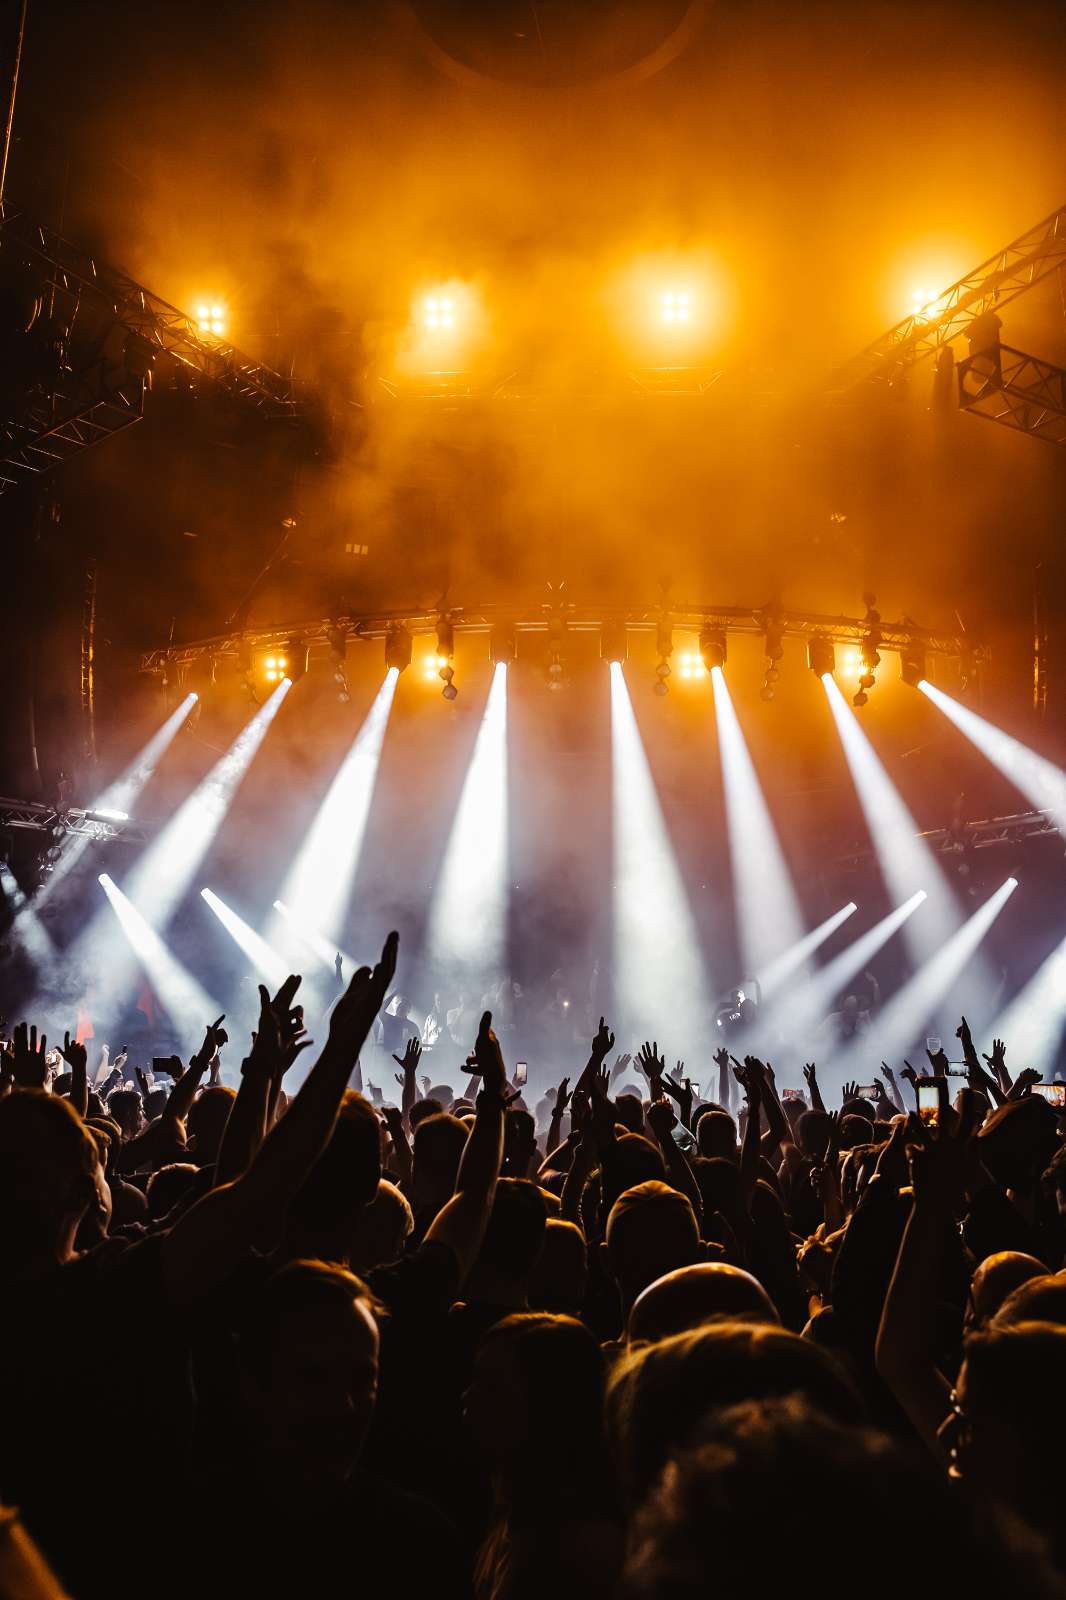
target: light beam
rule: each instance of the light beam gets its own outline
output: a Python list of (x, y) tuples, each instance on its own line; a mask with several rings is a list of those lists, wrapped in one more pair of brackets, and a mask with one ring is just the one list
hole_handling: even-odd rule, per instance
[(1047, 1078), (1055, 1068), (1066, 1025), (1066, 939), (1064, 939), (1040, 966), (1027, 983), (1001, 1013), (989, 1030), (989, 1038), (1000, 1037), (1006, 1043), (1012, 1077), (1025, 1067), (1036, 1067)]
[(914, 963), (927, 962), (958, 927), (959, 920), (953, 896), (934, 852), (920, 837), (918, 827), (832, 676), (826, 673), (822, 680), (887, 889), (894, 900), (904, 901), (922, 887), (928, 893), (928, 905), (921, 918), (905, 925), (904, 936)]
[(844, 906), (784, 951), (759, 974), (759, 983), (764, 1003), (781, 990), (795, 975), (808, 967), (811, 956), (859, 909), (853, 900)]
[[(1000, 913), (1017, 886), (1017, 880), (1010, 876), (898, 991), (883, 1007), (875, 1021), (872, 1034), (860, 1039), (836, 1058), (835, 1065), (846, 1081), (879, 1061), (910, 1050), (926, 1025), (955, 987)], [(967, 1007), (956, 997), (953, 1014), (963, 1015)]]
[(508, 893), (507, 665), (501, 661), (494, 668), (492, 683), (430, 907), (426, 941), (427, 957), (435, 968), (453, 965), (466, 969), (470, 976), (498, 976), (505, 966)]
[[(148, 741), (130, 764), (101, 794), (90, 809), (98, 813), (110, 812), (126, 816), (133, 814), (138, 799), (154, 773), (161, 759), (187, 720), (198, 699), (197, 692), (190, 692)], [(59, 859), (34, 896), (34, 905), (41, 906), (47, 901), (93, 841), (86, 834), (66, 838), (62, 845)]]
[(978, 715), (923, 678), (917, 686), (993, 764), (1035, 808), (1047, 811), (1060, 832), (1066, 836), (1066, 772), (1015, 738)]
[(613, 855), (613, 934), (615, 1002), (619, 1029), (625, 1028), (627, 1038), (662, 1038), (665, 1025), (672, 1035), (663, 1047), (693, 1059), (708, 1037), (711, 1012), (706, 973), (698, 931), (670, 839), (620, 663), (611, 663), (611, 707)]
[(734, 893), (743, 974), (754, 974), (762, 980), (763, 970), (788, 947), (797, 950), (803, 939), (803, 922), (792, 880), (720, 665), (711, 669), (720, 754)]
[[(345, 922), (352, 885), (357, 870), (371, 808), (384, 740), (399, 676), (397, 668), (390, 668), (355, 738), (331, 784), (300, 849), (291, 866), (278, 897), (291, 914), (292, 922), (301, 930), (315, 928), (327, 942), (338, 940)], [(334, 943), (327, 963), (332, 967), (338, 945)]]
[(144, 970), (165, 1008), (182, 1043), (190, 1049), (201, 1043), (206, 1024), (220, 1014), (223, 1009), (176, 958), (138, 910), (107, 874), (100, 874), (99, 880), (133, 954)]
[(270, 945), (218, 896), (207, 886), (200, 889), (202, 898), (271, 989), (278, 989), (288, 975), (286, 963), (271, 949)]
[(187, 891), (219, 830), (237, 790), (292, 684), (288, 678), (282, 680), (231, 745), (134, 865), (125, 887), (128, 898), (139, 904), (154, 926), (162, 928)]

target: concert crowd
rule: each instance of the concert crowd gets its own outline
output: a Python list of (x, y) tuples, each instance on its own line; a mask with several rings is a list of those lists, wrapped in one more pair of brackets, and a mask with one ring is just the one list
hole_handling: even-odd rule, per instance
[(703, 1063), (670, 1062), (668, 1041), (618, 1042), (602, 1018), (546, 1093), (526, 1081), (516, 1020), (440, 1004), (416, 1027), (393, 986), (398, 939), (389, 935), (376, 968), (358, 970), (323, 1016), (304, 1015), (296, 975), (261, 1000), (252, 1036), (229, 1041), (224, 1019), (194, 1019), (204, 1041), (191, 1059), (102, 1055), (50, 1017), (17, 1023), (0, 1052), (0, 1600), (360, 1596), (493, 1600), (682, 1600), (701, 1595), (1066, 1596), (1066, 1522), (1061, 1511), (1066, 1399), (1066, 1112), (1003, 1040), (974, 1040), (964, 1018), (956, 1034), (966, 1076), (954, 1077), (942, 1048), (920, 1066), (870, 1061), (866, 1079), (823, 1094), (816, 1058), (790, 1083), (732, 1038)]

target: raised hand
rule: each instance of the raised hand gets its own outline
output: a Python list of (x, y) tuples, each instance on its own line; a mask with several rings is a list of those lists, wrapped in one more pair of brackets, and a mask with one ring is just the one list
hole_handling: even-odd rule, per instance
[(592, 1042), (590, 1055), (601, 1063), (613, 1048), (615, 1043), (615, 1035), (606, 1027), (605, 1020), (601, 1015), (598, 1030)]
[(630, 1064), (632, 1057), (629, 1053), (622, 1053), (617, 1056), (611, 1070), (611, 1081), (612, 1083), (622, 1075)]
[(926, 1053), (934, 1075), (939, 1076), (946, 1076), (950, 1064), (946, 1053), (942, 1048), (934, 1053), (926, 1049)]
[(901, 1072), (901, 1076), (915, 1086), (917, 1082), (917, 1075), (909, 1061), (905, 1059)]
[(892, 1068), (884, 1061), (882, 1061), (882, 1068), (886, 1078), (894, 1087), (896, 1084), (896, 1079)]
[[(645, 1042), (636, 1057), (636, 1064), (648, 1079), (650, 1087), (655, 1091), (657, 1085), (661, 1083), (665, 1073), (665, 1058), (659, 1057), (657, 1041)], [(653, 1099), (661, 1098), (658, 1092), (653, 1092)]]
[(411, 1077), (415, 1074), (422, 1052), (422, 1045), (416, 1037), (412, 1037), (407, 1042), (403, 1058), (393, 1053), (393, 1060), (402, 1067), (404, 1076), (397, 1076), (397, 1082), (403, 1084), (405, 1077)]
[[(953, 1128), (942, 1116), (934, 1137), (909, 1146), (911, 1174), (916, 1204), (953, 1214), (961, 1210), (966, 1192), (980, 1171), (973, 1131), (975, 1122), (976, 1102), (973, 1091), (966, 1089), (960, 1095), (960, 1112)], [(942, 1103), (946, 1100), (946, 1092), (942, 1092)]]
[[(259, 985), (260, 1014), (253, 1045), (246, 1066), (280, 1079), (302, 1049), (312, 1042), (304, 1037), (302, 1008), (295, 1007), (293, 1001), (301, 980), (300, 976), (293, 974), (286, 979), (272, 999), (265, 985)], [(207, 1045), (214, 1029), (210, 1028), (200, 1057), (210, 1059)]]
[(1021, 1098), (1030, 1095), (1033, 1084), (1041, 1081), (1042, 1074), (1040, 1070), (1035, 1068), (1025, 1068), (1016, 1077), (1011, 1098)]
[(723, 1046), (718, 1049), (714, 1054), (713, 1059), (721, 1072), (728, 1069), (730, 1060), (728, 1050)]
[(991, 1055), (984, 1054), (984, 1059), (993, 1072), (998, 1078), (1005, 1067), (1005, 1058), (1006, 1046), (1003, 1040), (996, 1038), (993, 1042)]
[(28, 1027), (24, 1022), (15, 1026), (9, 1052), (12, 1076), (16, 1087), (43, 1089), (48, 1079), (48, 1068), (46, 1059), (47, 1045), (46, 1036), (42, 1034), (38, 1042), (36, 1026)]
[(817, 1085), (817, 1072), (816, 1063), (812, 1062), (804, 1063), (803, 1074), (806, 1082), (810, 1090), (814, 1090)]
[(328, 1048), (332, 1051), (342, 1051), (354, 1065), (394, 977), (398, 950), (398, 934), (392, 931), (386, 939), (380, 960), (373, 970), (363, 967), (355, 972), (346, 990), (334, 1007), (330, 1022)]
[(569, 1078), (564, 1076), (558, 1087), (553, 1113), (554, 1117), (562, 1118), (571, 1099), (569, 1088)]
[[(221, 1025), (226, 1014), (222, 1014), (216, 1021), (206, 1026), (204, 1041), (193, 1060), (194, 1065), (205, 1065), (211, 1061), (228, 1037)], [(260, 985), (260, 993), (261, 997), (267, 992)]]
[(84, 1045), (75, 1039), (71, 1039), (68, 1031), (64, 1035), (64, 1044), (60, 1051), (61, 1056), (71, 1068), (73, 1073), (78, 1070), (87, 1072), (87, 1051)]
[(492, 1013), (486, 1010), (481, 1019), (478, 1035), (471, 1060), (480, 1070), (484, 1090), (503, 1099), (507, 1099), (508, 1079), (498, 1039), (492, 1028)]
[(859, 1086), (857, 1081), (844, 1082), (842, 1092), (842, 1104), (846, 1104), (850, 1100), (859, 1098)]

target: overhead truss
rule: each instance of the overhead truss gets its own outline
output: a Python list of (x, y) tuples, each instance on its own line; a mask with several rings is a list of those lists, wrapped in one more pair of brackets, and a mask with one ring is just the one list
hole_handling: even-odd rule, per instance
[(303, 408), (294, 383), (220, 339), (204, 335), (195, 320), (122, 272), (68, 241), (15, 204), (0, 201), (0, 263), (24, 275), (38, 306), (28, 321), (41, 359), (40, 371), (28, 371), (25, 385), (9, 379), (0, 416), (0, 490), (47, 470), (141, 419), (152, 367), (162, 356), (211, 383), (236, 403), (269, 418), (297, 420)]
[[(143, 672), (163, 674), (171, 667), (184, 668), (203, 658), (238, 660), (259, 651), (279, 650), (295, 641), (307, 646), (312, 653), (325, 653), (339, 630), (351, 642), (383, 640), (390, 629), (402, 623), (413, 635), (433, 633), (442, 619), (451, 623), (455, 633), (487, 633), (498, 624), (509, 624), (517, 633), (542, 634), (561, 625), (570, 633), (596, 632), (606, 623), (623, 624), (632, 632), (653, 634), (663, 625), (690, 632), (710, 627), (734, 634), (764, 635), (770, 628), (785, 637), (825, 639), (839, 645), (861, 645), (871, 635), (869, 620), (763, 607), (754, 608), (692, 605), (661, 607), (546, 607), (526, 613), (500, 604), (475, 608), (449, 607), (443, 611), (393, 610), (281, 623), (218, 634), (207, 638), (148, 651), (141, 656), (140, 667)], [(988, 659), (988, 650), (967, 636), (925, 629), (906, 621), (878, 623), (878, 649), (892, 651), (920, 650), (930, 657), (959, 658), (976, 666)]]
[(9, 798), (0, 798), (0, 830), (30, 831), (50, 834), (55, 842), (65, 837), (78, 837), (100, 842), (121, 839), (131, 843), (144, 843), (151, 835), (151, 829), (130, 819), (113, 818), (86, 808), (60, 808), (44, 802), (21, 801)]
[[(1032, 810), (975, 821), (955, 822), (947, 827), (926, 831), (917, 835), (935, 854), (963, 859), (975, 851), (1004, 846), (1017, 846), (1031, 839), (1058, 834), (1061, 838), (1061, 831), (1047, 810)], [(875, 853), (871, 845), (838, 858), (838, 864), (853, 865), (870, 858)]]
[(960, 408), (972, 414), (1056, 444), (1066, 444), (1066, 370), (1007, 346), (999, 346), (996, 351), (977, 354), (959, 362), (956, 367)]
[(893, 382), (904, 370), (959, 337), (984, 311), (1001, 308), (1066, 263), (1066, 204), (972, 270), (931, 303), (889, 329), (834, 375), (830, 388), (841, 393), (863, 383)]

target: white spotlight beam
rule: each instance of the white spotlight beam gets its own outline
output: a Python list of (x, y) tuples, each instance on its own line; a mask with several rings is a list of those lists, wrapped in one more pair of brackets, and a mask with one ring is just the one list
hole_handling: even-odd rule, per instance
[[(128, 815), (132, 814), (137, 800), (152, 776), (161, 759), (188, 718), (198, 698), (197, 692), (190, 692), (149, 740), (130, 764), (99, 796), (91, 808), (94, 812), (107, 811)], [(44, 904), (82, 856), (92, 840), (83, 835), (66, 839), (56, 864), (35, 895), (35, 905)]]
[(743, 972), (761, 977), (765, 968), (788, 947), (798, 948), (803, 938), (803, 921), (789, 871), (721, 668), (715, 665), (711, 672), (717, 725), (738, 930)]
[[(319, 929), (326, 940), (339, 938), (346, 917), (351, 886), (357, 870), (372, 803), (383, 744), (399, 675), (398, 670), (391, 667), (354, 741), (335, 776), (308, 833), (286, 877), (278, 898), (290, 909), (296, 926)], [(329, 960), (331, 966), (338, 946), (334, 944)]]
[(209, 888), (204, 886), (201, 891), (202, 898), (252, 964), (272, 989), (278, 989), (288, 975), (288, 969), (282, 958), (275, 953), (267, 942)]
[(1046, 1077), (1054, 1070), (1066, 1025), (1066, 939), (1064, 939), (1039, 967), (1029, 981), (1000, 1014), (989, 1030), (989, 1038), (1002, 1037), (1007, 1047), (1010, 1069), (1014, 1077), (1023, 1067), (1035, 1067)]
[(767, 966), (759, 976), (760, 987), (764, 1003), (773, 997), (799, 972), (807, 967), (811, 957), (858, 909), (857, 904), (852, 900), (797, 941)]
[(0, 885), (11, 907), (12, 915), (12, 935), (21, 946), (35, 970), (40, 970), (50, 965), (55, 955), (55, 948), (49, 933), (21, 888), (6, 862), (0, 862)]
[(930, 901), (922, 917), (906, 927), (905, 936), (914, 963), (928, 961), (957, 928), (959, 919), (953, 896), (934, 852), (919, 836), (918, 826), (896, 789), (831, 674), (826, 673), (822, 680), (885, 882), (893, 899), (903, 901), (919, 888), (925, 888)]
[(132, 951), (141, 965), (164, 1006), (182, 1042), (191, 1048), (202, 1042), (204, 1026), (222, 1012), (222, 1008), (176, 958), (138, 910), (107, 874), (101, 874), (99, 880)]
[(330, 971), (334, 971), (336, 954), (340, 953), (344, 964), (350, 974), (359, 965), (350, 954), (333, 941), (326, 939), (318, 929), (298, 918), (289, 906), (278, 898), (273, 903), (273, 909), (295, 933), (299, 939)]
[(219, 830), (241, 782), (292, 684), (288, 678), (282, 680), (267, 700), (135, 864), (125, 887), (128, 897), (141, 905), (154, 926), (162, 928), (188, 889)]
[(1066, 835), (1066, 772), (1012, 736), (981, 717), (923, 679), (917, 686), (1029, 801), (1035, 807), (1048, 812), (1061, 834)]
[(807, 1038), (826, 1020), (835, 1000), (855, 977), (863, 973), (880, 950), (924, 903), (927, 897), (924, 890), (919, 890), (863, 934), (816, 973), (800, 988), (790, 991), (783, 1001), (784, 1012), (789, 1032), (795, 1037), (799, 1046), (804, 1048)]
[(471, 974), (498, 975), (505, 963), (508, 893), (507, 665), (497, 664), (430, 908), (426, 941), (427, 958), (434, 967), (453, 965)]
[[(846, 1080), (886, 1059), (911, 1049), (925, 1025), (954, 989), (1017, 885), (1017, 880), (1012, 877), (1006, 880), (903, 986), (882, 1009), (875, 1022), (872, 1035), (858, 1040), (844, 1052), (837, 1055), (835, 1065)], [(956, 1008), (961, 1015), (966, 1009), (961, 1001)]]
[(655, 1037), (671, 1054), (694, 1058), (706, 1042), (711, 1012), (707, 978), (698, 931), (669, 836), (620, 663), (610, 664), (613, 820), (613, 928), (615, 1003), (619, 1025), (629, 1038)]

